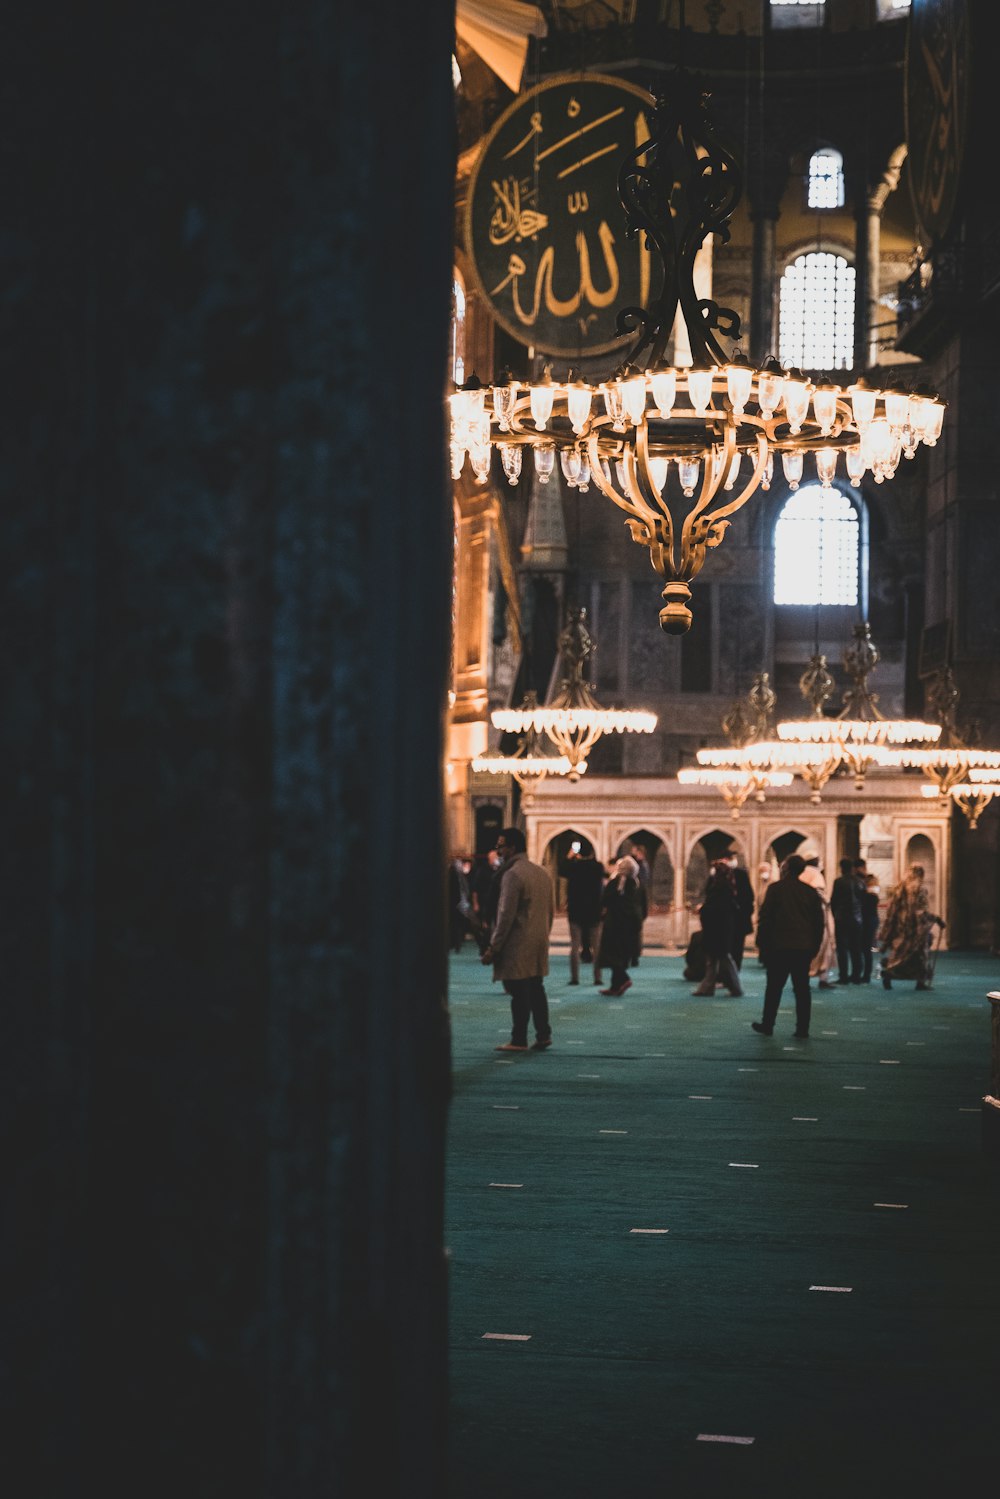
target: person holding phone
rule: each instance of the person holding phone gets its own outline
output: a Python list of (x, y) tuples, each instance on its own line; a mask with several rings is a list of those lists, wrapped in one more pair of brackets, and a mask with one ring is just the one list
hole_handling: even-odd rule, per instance
[(604, 883), (604, 870), (595, 857), (593, 847), (577, 839), (572, 842), (567, 856), (560, 866), (559, 873), (567, 882), (567, 911), (570, 933), (570, 985), (578, 985), (580, 980), (580, 964), (594, 959), (594, 984), (602, 983), (602, 973), (598, 958), (601, 932), (601, 900)]

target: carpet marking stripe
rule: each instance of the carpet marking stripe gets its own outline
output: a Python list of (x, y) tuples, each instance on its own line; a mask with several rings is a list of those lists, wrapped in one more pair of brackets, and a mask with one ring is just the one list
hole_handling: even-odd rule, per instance
[(839, 1293), (851, 1293), (854, 1287), (840, 1286), (814, 1285), (809, 1285), (809, 1291)]
[(655, 1235), (665, 1235), (669, 1233), (669, 1230), (664, 1228), (632, 1228), (628, 1231), (632, 1234)]
[(697, 1100), (712, 1101), (713, 1095), (688, 1095), (689, 1100)]
[(963, 1107), (960, 1107), (958, 1111), (960, 1112), (973, 1113), (981, 1113), (980, 1109)]
[(491, 1188), (514, 1189), (523, 1189), (523, 1183), (516, 1183), (492, 1181), (488, 1184)]
[(487, 1332), (482, 1335), (483, 1340), (516, 1341), (529, 1341), (532, 1335), (528, 1334), (518, 1334)]
[(880, 1059), (879, 1065), (900, 1065), (899, 1059)]
[(754, 1068), (741, 1067), (737, 1069), (740, 1072), (755, 1073), (760, 1069)]
[(620, 1129), (600, 1129), (597, 1133), (612, 1135), (626, 1135), (630, 1132), (626, 1130)]
[(792, 1116), (793, 1122), (818, 1122), (818, 1116)]
[(837, 1036), (839, 1033), (833, 1030), (822, 1030), (821, 1034), (825, 1036)]
[(493, 1110), (506, 1111), (519, 1111), (521, 1106), (511, 1105), (497, 1105), (496, 1104), (492, 1105)]
[(758, 1163), (749, 1163), (729, 1162), (728, 1165), (733, 1168), (746, 1169), (759, 1169)]
[(907, 1209), (910, 1205), (901, 1203), (876, 1202), (872, 1205), (877, 1208), (890, 1209)]
[(742, 1445), (752, 1445), (755, 1441), (754, 1437), (719, 1434), (707, 1434), (703, 1433), (698, 1435), (696, 1440), (700, 1442), (709, 1442)]
[(598, 1074), (577, 1074), (578, 1078), (585, 1079), (599, 1079), (600, 1075)]
[(866, 1091), (865, 1086), (859, 1085), (843, 1085), (843, 1091)]

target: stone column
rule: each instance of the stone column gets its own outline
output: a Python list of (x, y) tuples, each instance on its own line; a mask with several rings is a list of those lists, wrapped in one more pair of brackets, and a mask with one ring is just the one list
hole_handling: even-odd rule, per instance
[(750, 361), (759, 366), (769, 354), (776, 353), (775, 303), (776, 299), (776, 234), (777, 210), (767, 209), (753, 212), (752, 276), (750, 326)]
[[(305, 1499), (347, 1491), (360, 1471), (373, 1492), (438, 1499), (445, 1490), (445, 1275), (441, 1232), (447, 1067), (441, 769), (450, 626), (451, 516), (441, 395), (448, 342), (454, 149), (448, 6), (393, 11), (319, 1), (115, 8), (113, 16), (57, 0), (22, 16), (7, 38), (8, 102), (20, 126), (7, 156), (5, 194), (14, 230), (2, 239), (7, 490), (2, 516), (11, 651), (5, 687), (5, 1042), (12, 1290), (5, 1347), (18, 1406), (5, 1462), (48, 1499), (98, 1490), (110, 1499)], [(384, 373), (398, 352), (405, 375), (391, 387)]]
[(893, 155), (876, 187), (863, 195), (858, 208), (856, 222), (855, 271), (855, 365), (859, 372), (877, 366), (879, 359), (879, 348), (881, 251), (881, 218), (889, 195), (898, 185), (906, 148), (901, 146)]

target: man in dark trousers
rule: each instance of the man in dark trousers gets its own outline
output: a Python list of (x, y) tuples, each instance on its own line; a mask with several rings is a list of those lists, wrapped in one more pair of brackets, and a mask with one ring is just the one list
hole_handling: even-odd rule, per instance
[(640, 923), (636, 951), (632, 958), (632, 966), (638, 965), (643, 946), (643, 925), (649, 913), (651, 890), (651, 868), (646, 847), (643, 843), (631, 843), (630, 852), (638, 867), (639, 898), (640, 908)]
[(573, 846), (560, 867), (560, 874), (567, 879), (567, 911), (570, 934), (570, 985), (579, 984), (581, 955), (584, 962), (594, 961), (594, 983), (601, 983), (601, 972), (595, 956), (599, 953), (603, 890), (605, 875), (603, 867), (596, 859), (592, 845)]
[(793, 853), (783, 862), (780, 880), (768, 888), (760, 909), (757, 931), (757, 946), (767, 971), (762, 1021), (752, 1023), (752, 1029), (762, 1035), (771, 1036), (785, 983), (791, 977), (796, 1007), (796, 1039), (808, 1039), (811, 1014), (810, 965), (822, 942), (824, 930), (824, 904), (815, 889), (799, 880), (806, 861)]
[(481, 956), (481, 963), (494, 965), (494, 979), (500, 979), (511, 1000), (512, 1030), (510, 1041), (494, 1048), (499, 1051), (528, 1051), (528, 1023), (533, 1020), (536, 1038), (532, 1049), (541, 1051), (551, 1046), (551, 1029), (544, 980), (548, 970), (550, 932), (554, 913), (553, 883), (545, 869), (527, 859), (525, 836), (519, 828), (511, 827), (502, 830), (495, 847), (502, 861), (498, 904), (489, 944)]
[(844, 857), (840, 862), (840, 874), (833, 884), (830, 900), (830, 906), (834, 921), (839, 985), (859, 984), (863, 981), (861, 885), (855, 872), (854, 861)]

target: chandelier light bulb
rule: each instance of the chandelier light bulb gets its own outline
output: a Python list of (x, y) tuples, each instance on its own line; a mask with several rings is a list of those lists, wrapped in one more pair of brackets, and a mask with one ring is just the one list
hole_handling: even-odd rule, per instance
[(591, 469), (588, 459), (585, 454), (581, 453), (581, 466), (579, 475), (576, 486), (581, 493), (589, 491), (591, 475)]
[(624, 460), (620, 458), (615, 460), (615, 475), (620, 491), (623, 493), (628, 493), (627, 472)]
[(758, 397), (762, 419), (771, 421), (782, 399), (784, 383), (784, 376), (777, 370), (769, 370), (765, 367), (760, 373), (758, 383)]
[(831, 489), (836, 470), (838, 451), (834, 448), (824, 448), (816, 451), (815, 456), (817, 474), (823, 489), (827, 491)]
[(498, 385), (493, 388), (493, 407), (500, 431), (506, 434), (510, 429), (510, 419), (517, 397), (518, 383), (511, 379), (506, 386)]
[(804, 457), (802, 451), (790, 451), (782, 454), (782, 465), (784, 476), (790, 487), (793, 491), (797, 489), (803, 475)]
[(551, 416), (554, 404), (555, 387), (549, 378), (542, 383), (530, 386), (530, 407), (536, 430), (544, 431)]
[(733, 407), (734, 415), (738, 417), (742, 416), (751, 393), (754, 372), (748, 362), (734, 360), (726, 367), (727, 393)]
[(551, 445), (541, 445), (533, 449), (536, 475), (541, 483), (548, 483), (555, 464), (555, 448)]
[(627, 429), (623, 417), (623, 401), (620, 383), (616, 381), (610, 381), (602, 387), (607, 414), (613, 423), (613, 431), (618, 432), (623, 432)]
[(687, 373), (688, 391), (696, 414), (700, 416), (705, 414), (712, 396), (713, 369), (697, 368), (691, 367)]
[(809, 385), (805, 378), (797, 373), (790, 373), (785, 377), (783, 396), (783, 400), (792, 435), (798, 435), (808, 412), (809, 396)]
[(630, 373), (629, 377), (621, 382), (621, 392), (624, 411), (632, 425), (640, 423), (645, 413), (646, 393), (645, 377), (640, 373)]
[(740, 470), (742, 458), (742, 454), (737, 450), (730, 462), (724, 485), (725, 491), (732, 491)]
[(850, 390), (852, 409), (855, 424), (859, 433), (863, 433), (874, 418), (877, 395), (876, 391), (866, 386), (863, 381), (858, 381)]
[(773, 478), (774, 466), (774, 456), (773, 451), (769, 450), (765, 462), (761, 482), (761, 487), (765, 492), (769, 490)]
[(567, 405), (569, 417), (573, 431), (577, 435), (582, 435), (591, 411), (592, 394), (589, 388), (580, 381), (576, 381), (567, 388)]
[(563, 476), (571, 488), (575, 487), (579, 480), (582, 468), (582, 461), (580, 452), (576, 449), (563, 449), (560, 453), (560, 464)]
[(814, 390), (812, 398), (815, 417), (821, 428), (822, 436), (830, 436), (837, 413), (837, 401), (838, 391), (832, 386), (820, 386)]
[(650, 475), (657, 489), (661, 494), (666, 486), (669, 467), (669, 458), (660, 456), (651, 456), (649, 460), (649, 467)]
[(509, 484), (513, 487), (517, 485), (522, 470), (523, 454), (523, 449), (518, 445), (499, 443), (502, 467)]
[(651, 385), (653, 400), (659, 416), (665, 420), (669, 418), (676, 399), (676, 371), (671, 367), (664, 367), (654, 372), (651, 377)]
[(701, 465), (699, 458), (680, 458), (678, 462), (678, 473), (683, 493), (686, 498), (691, 498), (698, 483)]
[(909, 422), (909, 396), (904, 393), (889, 391), (885, 393), (885, 414), (889, 427), (895, 432), (900, 432)]
[(862, 480), (867, 468), (863, 452), (860, 446), (845, 449), (845, 464), (848, 476), (853, 483), (857, 484)]

